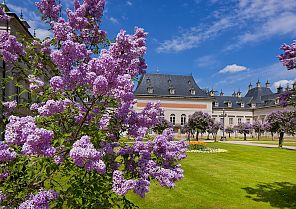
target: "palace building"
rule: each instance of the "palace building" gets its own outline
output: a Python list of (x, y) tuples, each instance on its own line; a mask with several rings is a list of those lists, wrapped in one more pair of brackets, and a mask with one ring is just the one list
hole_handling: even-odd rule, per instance
[[(223, 92), (218, 93), (212, 89), (211, 91), (202, 90), (196, 83), (192, 76), (157, 74), (145, 74), (139, 81), (135, 93), (137, 100), (135, 107), (136, 110), (141, 110), (145, 106), (147, 102), (155, 102), (160, 101), (161, 106), (164, 110), (164, 117), (174, 125), (175, 131), (180, 133), (182, 127), (187, 121), (189, 116), (197, 111), (201, 111), (210, 114), (214, 120), (224, 123), (224, 127), (234, 126), (240, 123), (245, 122), (252, 123), (254, 119), (264, 121), (267, 115), (271, 112), (276, 110), (283, 109), (279, 104), (279, 94), (283, 92), (283, 88), (280, 86), (275, 94), (270, 88), (270, 83), (267, 81), (263, 87), (259, 80), (254, 87), (250, 83), (248, 91), (244, 97), (240, 91), (234, 93), (230, 96), (225, 96)], [(292, 88), (296, 88), (296, 84), (294, 84)]]

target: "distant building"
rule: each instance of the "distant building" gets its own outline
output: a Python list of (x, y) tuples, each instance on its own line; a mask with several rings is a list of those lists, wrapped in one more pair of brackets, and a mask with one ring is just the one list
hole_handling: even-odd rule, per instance
[[(30, 38), (34, 37), (31, 34), (28, 29), (31, 27), (29, 25), (23, 18), (21, 13), (20, 17), (16, 14), (10, 11), (6, 4), (1, 3), (0, 6), (6, 13), (10, 18), (10, 20), (6, 22), (2, 23), (0, 21), (0, 32), (4, 32), (2, 31), (8, 32), (13, 35), (17, 37), (22, 36)], [(8, 96), (15, 95), (19, 94), (20, 88), (16, 87), (14, 82), (11, 82), (4, 86), (5, 87), (1, 86), (2, 90), (0, 93), (2, 102), (3, 101), (7, 101)], [(0, 79), (5, 78), (12, 75), (11, 74), (11, 67), (1, 59), (0, 60)], [(17, 96), (15, 96), (14, 100), (18, 101), (20, 98)], [(28, 97), (30, 95), (26, 94), (24, 96)]]
[(283, 91), (282, 86), (278, 88), (276, 93), (273, 93), (270, 88), (270, 83), (267, 81), (264, 87), (261, 84), (259, 80), (254, 88), (250, 83), (248, 93), (244, 97), (241, 91), (234, 92), (231, 96), (225, 96), (223, 92), (218, 93), (212, 89), (211, 91), (206, 92), (199, 87), (192, 76), (153, 74), (145, 74), (139, 81), (138, 85), (135, 91), (137, 102), (135, 106), (135, 110), (141, 110), (145, 106), (147, 102), (152, 102), (161, 101), (161, 107), (164, 108), (164, 117), (171, 122), (174, 126), (175, 131), (180, 133), (182, 127), (187, 121), (189, 116), (198, 111), (206, 112), (211, 115), (214, 120), (224, 123), (225, 127), (238, 125), (240, 123), (245, 122), (252, 123), (254, 119), (264, 121), (267, 115), (272, 111), (282, 109), (279, 105), (279, 94)]

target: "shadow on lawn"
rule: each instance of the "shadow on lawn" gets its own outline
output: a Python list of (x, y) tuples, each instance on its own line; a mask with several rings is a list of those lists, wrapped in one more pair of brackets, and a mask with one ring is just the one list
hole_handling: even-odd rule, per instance
[(287, 182), (276, 182), (272, 183), (266, 183), (258, 184), (256, 188), (247, 187), (241, 189), (244, 189), (249, 195), (245, 196), (252, 199), (255, 201), (268, 202), (269, 202), (272, 207), (296, 209), (296, 184), (294, 184)]

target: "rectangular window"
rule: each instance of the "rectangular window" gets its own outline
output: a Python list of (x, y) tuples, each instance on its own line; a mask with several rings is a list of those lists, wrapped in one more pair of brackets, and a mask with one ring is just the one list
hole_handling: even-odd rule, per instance
[(229, 118), (229, 125), (233, 125), (233, 118)]
[(223, 125), (224, 121), (224, 118), (220, 118), (220, 121)]
[(240, 118), (238, 118), (238, 124), (241, 124), (242, 123), (242, 119)]
[(245, 120), (247, 121), (245, 122), (250, 123), (250, 119), (249, 118)]

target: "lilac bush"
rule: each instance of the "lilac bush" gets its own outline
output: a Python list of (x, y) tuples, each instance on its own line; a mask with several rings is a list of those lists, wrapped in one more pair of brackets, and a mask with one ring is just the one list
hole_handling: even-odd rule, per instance
[[(42, 0), (36, 4), (45, 22), (50, 25), (54, 38), (18, 40), (13, 36), (1, 31), (0, 56), (11, 66), (12, 74), (17, 76), (16, 82), (21, 79), (22, 83), (16, 83), (21, 89), (19, 96), (27, 92), (32, 95), (31, 99), (22, 101), (19, 105), (13, 102), (3, 104), (8, 111), (3, 120), (6, 126), (4, 143), (0, 145), (0, 179), (1, 185), (0, 206), (14, 208), (108, 208), (119, 207), (130, 208), (134, 206), (125, 196), (128, 191), (132, 191), (142, 197), (149, 191), (150, 181), (154, 179), (162, 186), (170, 188), (175, 187), (175, 182), (184, 177), (179, 161), (184, 159), (187, 145), (184, 141), (173, 142), (173, 131), (168, 127), (159, 132), (155, 139), (145, 142), (141, 142), (148, 130), (154, 128), (159, 121), (162, 110), (159, 103), (150, 103), (141, 111), (137, 112), (132, 108), (136, 102), (133, 92), (134, 81), (145, 73), (146, 66), (144, 57), (146, 50), (146, 32), (141, 28), (135, 28), (134, 34), (129, 35), (122, 29), (112, 43), (106, 37), (106, 32), (100, 29), (101, 18), (105, 4), (105, 0), (84, 0), (81, 4), (78, 0), (74, 0), (74, 10), (67, 9), (65, 13), (60, 13), (61, 5), (54, 0)], [(125, 144), (121, 139), (124, 134), (135, 141), (131, 144)], [(0, 10), (0, 20), (7, 20), (5, 13)]]
[(215, 142), (217, 139), (217, 134), (219, 130), (223, 130), (223, 124), (220, 122), (212, 122), (209, 124), (208, 133), (213, 135)]
[(265, 127), (266, 127), (264, 123), (263, 123), (259, 120), (257, 120), (252, 123), (252, 128), (255, 132), (256, 134), (257, 132), (257, 139), (259, 140), (262, 133), (264, 133), (265, 129)]
[(189, 116), (188, 125), (189, 129), (191, 132), (194, 131), (196, 132), (196, 139), (198, 142), (198, 137), (199, 133), (205, 133), (213, 122), (211, 117), (209, 114), (199, 111)]
[(252, 125), (249, 123), (239, 123), (236, 127), (235, 125), (235, 130), (239, 132), (239, 133), (244, 135), (244, 140), (246, 140), (246, 137), (248, 133), (249, 135), (252, 129)]
[(230, 138), (232, 133), (234, 133), (235, 129), (234, 131), (234, 128), (229, 126), (230, 127), (225, 128), (225, 132), (229, 134), (229, 138)]
[(266, 121), (268, 122), (269, 130), (273, 133), (278, 133), (279, 135), (279, 147), (282, 147), (284, 139), (284, 135), (285, 133), (294, 135), (296, 131), (296, 119), (294, 114), (296, 114), (294, 112), (286, 110), (280, 110), (278, 111), (274, 111), (267, 115)]

